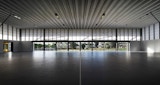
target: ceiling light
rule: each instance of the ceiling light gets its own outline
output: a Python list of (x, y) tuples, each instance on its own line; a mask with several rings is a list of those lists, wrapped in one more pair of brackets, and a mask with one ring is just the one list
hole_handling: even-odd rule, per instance
[(105, 16), (105, 13), (103, 13), (102, 16)]
[(57, 13), (55, 13), (55, 15), (59, 20), (59, 17)]
[(15, 15), (14, 17), (18, 19), (21, 19), (21, 17)]
[(103, 13), (101, 17), (102, 20), (105, 15), (105, 13)]

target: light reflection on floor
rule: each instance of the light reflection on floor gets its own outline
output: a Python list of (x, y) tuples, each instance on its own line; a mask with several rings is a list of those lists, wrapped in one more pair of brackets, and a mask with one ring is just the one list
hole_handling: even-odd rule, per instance
[(59, 52), (53, 51), (37, 51), (33, 52), (24, 52), (10, 53), (12, 52), (0, 54), (0, 85), (4, 85), (17, 84), (19, 85), (25, 83), (29, 85), (37, 84), (46, 85), (79, 85), (80, 72), (81, 74), (82, 85), (136, 85), (148, 84), (152, 85), (156, 83), (159, 83), (160, 75), (160, 53), (154, 53), (150, 54), (143, 52), (118, 52), (96, 51), (78, 51), (68, 51), (70, 52), (64, 51), (66, 52), (60, 51)]

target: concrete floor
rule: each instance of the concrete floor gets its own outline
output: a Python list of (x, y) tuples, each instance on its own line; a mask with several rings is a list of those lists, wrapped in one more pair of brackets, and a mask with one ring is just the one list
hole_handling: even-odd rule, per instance
[(93, 52), (89, 51), (79, 52), (55, 52), (49, 51), (45, 52), (41, 51), (37, 51), (35, 52), (26, 52), (8, 53), (0, 54), (0, 85), (160, 85), (160, 53), (156, 53), (152, 54), (133, 52), (135, 53), (125, 52)]

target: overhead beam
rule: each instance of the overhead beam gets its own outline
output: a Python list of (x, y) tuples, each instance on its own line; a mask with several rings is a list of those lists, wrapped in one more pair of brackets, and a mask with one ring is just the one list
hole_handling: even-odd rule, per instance
[(150, 13), (155, 20), (159, 22), (160, 22), (156, 16), (151, 12)]
[(5, 20), (1, 23), (0, 27), (9, 19), (12, 14), (9, 14)]

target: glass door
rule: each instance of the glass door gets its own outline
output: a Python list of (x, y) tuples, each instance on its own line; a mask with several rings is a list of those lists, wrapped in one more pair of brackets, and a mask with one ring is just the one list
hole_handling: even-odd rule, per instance
[(105, 42), (104, 45), (104, 50), (107, 51), (116, 51), (116, 42)]
[(93, 50), (98, 51), (103, 51), (104, 49), (104, 42), (100, 42), (96, 41), (97, 42), (93, 42)]
[(60, 51), (67, 51), (68, 49), (68, 42), (57, 42), (56, 45), (57, 50)]
[(57, 42), (45, 42), (45, 50), (48, 51), (53, 51), (57, 50), (56, 43)]
[(44, 42), (33, 42), (33, 50), (36, 51), (43, 51), (44, 49)]
[(81, 51), (91, 51), (93, 48), (93, 43), (91, 42), (81, 42)]
[(3, 51), (6, 52), (11, 52), (12, 50), (12, 43), (10, 42), (4, 42), (3, 45)]
[(80, 42), (69, 42), (69, 51), (80, 51)]
[(129, 51), (129, 43), (127, 42), (118, 42), (117, 45), (117, 50), (120, 51)]

